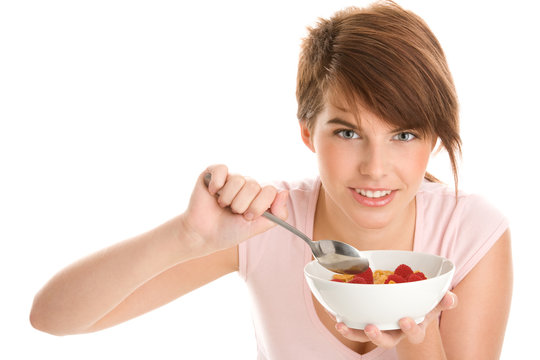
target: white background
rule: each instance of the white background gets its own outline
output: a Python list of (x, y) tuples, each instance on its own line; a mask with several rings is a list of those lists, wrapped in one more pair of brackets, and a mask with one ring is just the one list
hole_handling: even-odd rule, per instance
[[(246, 289), (237, 274), (231, 274), (168, 305), (132, 321), (98, 333), (79, 336), (56, 337), (33, 330), (27, 318), (34, 294), (56, 271), (84, 255), (154, 227), (183, 211), (197, 175), (210, 163), (227, 163), (233, 171), (264, 180), (309, 178), (317, 173), (315, 158), (301, 143), (296, 117), (295, 82), (299, 44), (307, 26), (337, 10), (360, 1), (118, 1), (19, 1), (3, 1), (0, 6), (0, 231), (1, 248), (0, 349), (1, 359), (112, 359), (116, 358), (199, 359), (255, 359), (255, 346)], [(540, 31), (532, 2), (450, 1), (401, 1), (402, 5), (424, 17), (445, 48), (461, 101), (463, 149), (461, 188), (487, 196), (511, 221), (515, 267), (514, 299), (502, 358), (513, 359), (517, 350), (521, 354), (536, 354), (535, 335), (540, 316), (531, 290), (538, 284), (538, 171), (539, 72), (538, 35)], [(430, 170), (447, 182), (452, 181), (444, 153), (435, 157)]]

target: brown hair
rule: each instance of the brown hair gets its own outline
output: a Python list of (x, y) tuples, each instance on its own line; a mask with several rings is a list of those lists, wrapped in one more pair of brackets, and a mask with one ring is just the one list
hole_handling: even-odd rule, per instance
[[(337, 13), (329, 19), (320, 19), (316, 26), (308, 29), (308, 36), (303, 40), (299, 62), (296, 93), (298, 104), (297, 118), (312, 127), (315, 118), (323, 108), (325, 100), (335, 100), (339, 97), (352, 109), (360, 103), (384, 121), (403, 129), (415, 129), (438, 137), (449, 155), (457, 194), (458, 173), (457, 158), (461, 153), (461, 141), (459, 133), (458, 99), (444, 53), (438, 41), (425, 22), (418, 16), (391, 1), (379, 1), (365, 8), (351, 7)], [(437, 181), (435, 177), (426, 172), (426, 180)]]

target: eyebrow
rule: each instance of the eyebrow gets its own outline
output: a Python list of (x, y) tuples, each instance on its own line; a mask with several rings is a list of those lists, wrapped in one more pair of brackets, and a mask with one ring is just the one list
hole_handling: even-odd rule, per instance
[(357, 129), (357, 125), (336, 117), (337, 118), (333, 118), (327, 121), (327, 124), (331, 124), (340, 125), (348, 127), (352, 129)]
[[(326, 124), (332, 124), (344, 126), (354, 130), (360, 130), (357, 124), (354, 124), (337, 117), (327, 120)], [(397, 127), (395, 128), (390, 130), (390, 133), (398, 133), (408, 131), (418, 131), (422, 132), (423, 131), (421, 128), (417, 128), (411, 127), (413, 128), (401, 127)]]

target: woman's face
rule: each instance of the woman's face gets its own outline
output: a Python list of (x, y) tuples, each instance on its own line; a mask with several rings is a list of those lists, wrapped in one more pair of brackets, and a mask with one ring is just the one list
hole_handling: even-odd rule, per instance
[(435, 144), (435, 138), (423, 136), (421, 132), (411, 129), (397, 129), (386, 123), (370, 112), (360, 107), (357, 114), (360, 119), (358, 123), (353, 113), (336, 107), (327, 102), (325, 108), (316, 118), (311, 129), (306, 128), (305, 121), (301, 123), (302, 137), (307, 146), (318, 155), (319, 169), (328, 211), (334, 215), (345, 216), (364, 229), (379, 229), (383, 228), (399, 217), (409, 214), (408, 211), (414, 211), (414, 201), (417, 191), (423, 180), (431, 153)]

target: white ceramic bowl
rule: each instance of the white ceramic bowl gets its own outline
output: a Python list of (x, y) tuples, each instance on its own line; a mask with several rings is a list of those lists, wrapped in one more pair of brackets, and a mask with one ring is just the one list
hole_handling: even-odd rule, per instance
[(371, 270), (394, 270), (399, 264), (405, 264), (409, 266), (415, 271), (421, 271), (426, 275), (427, 280), (406, 283), (390, 284), (360, 284), (336, 282), (331, 280), (334, 273), (324, 268), (315, 260), (307, 264), (304, 269), (305, 278), (312, 292), (319, 302), (332, 314), (336, 317), (337, 321), (345, 323), (350, 328), (362, 329), (369, 324), (373, 324), (382, 330), (399, 329), (398, 321), (405, 317), (410, 317), (417, 323), (423, 322), (425, 316), (437, 305), (448, 290), (456, 267), (450, 260), (431, 254), (407, 251), (381, 250), (362, 252), (369, 260)]

